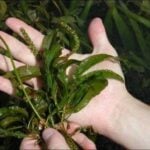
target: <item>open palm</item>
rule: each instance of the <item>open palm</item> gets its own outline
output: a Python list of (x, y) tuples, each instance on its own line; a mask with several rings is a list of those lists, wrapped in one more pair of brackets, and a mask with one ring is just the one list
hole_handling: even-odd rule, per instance
[[(109, 79), (109, 83), (107, 87), (98, 95), (93, 98), (88, 105), (79, 112), (71, 115), (69, 120), (78, 124), (82, 126), (92, 126), (97, 131), (97, 125), (101, 125), (98, 132), (102, 133), (108, 122), (111, 117), (112, 112), (119, 102), (123, 97), (127, 96), (127, 91), (124, 84), (117, 80)], [(77, 54), (72, 54), (69, 59), (79, 59), (81, 60), (95, 54), (103, 53), (112, 55), (117, 56), (116, 52), (109, 42), (107, 38), (105, 30), (102, 21), (98, 18), (94, 18), (89, 27), (89, 36), (93, 45), (93, 52), (90, 54), (83, 54), (85, 55)], [(15, 63), (17, 67), (27, 64), (30, 65), (39, 65), (29, 48), (24, 44), (13, 37), (1, 31), (0, 34), (4, 39), (7, 43), (10, 48), (12, 54), (15, 59)], [(7, 26), (15, 32), (22, 36), (21, 31), (20, 33), (20, 28), (24, 28), (39, 51), (41, 46), (44, 35), (39, 32), (31, 27), (20, 20), (15, 18), (9, 18), (6, 22)], [(89, 70), (90, 71), (104, 69), (108, 69), (113, 71), (119, 74), (123, 77), (123, 75), (120, 66), (117, 62), (112, 62), (107, 60), (96, 65)], [(7, 78), (0, 77), (0, 84), (1, 82), (0, 90), (9, 94), (15, 94), (13, 87), (10, 80), (6, 79)], [(0, 69), (7, 72), (13, 69), (13, 68), (8, 57), (0, 55)], [(25, 83), (25, 86), (31, 85), (35, 90), (41, 87), (41, 83), (40, 79), (34, 78)], [(0, 42), (1, 47), (5, 48), (2, 42)]]

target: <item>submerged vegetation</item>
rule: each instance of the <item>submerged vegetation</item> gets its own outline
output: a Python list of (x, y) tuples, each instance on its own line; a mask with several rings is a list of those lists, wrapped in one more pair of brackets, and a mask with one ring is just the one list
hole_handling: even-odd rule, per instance
[[(27, 44), (37, 59), (43, 61), (43, 66), (41, 67), (28, 65), (17, 68), (14, 64), (10, 49), (10, 48), (1, 36), (0, 39), (5, 45), (5, 51), (1, 48), (2, 53), (10, 57), (13, 67), (13, 71), (0, 74), (12, 81), (17, 97), (11, 98), (4, 102), (0, 102), (0, 136), (3, 144), (0, 148), (3, 149), (8, 149), (17, 148), (17, 146), (12, 144), (15, 140), (15, 143), (19, 143), (19, 140), (28, 135), (40, 139), (41, 130), (49, 126), (58, 129), (66, 138), (70, 146), (76, 146), (71, 139), (71, 135), (67, 135), (64, 126), (64, 122), (67, 122), (67, 119), (72, 113), (77, 112), (85, 106), (86, 106), (90, 99), (102, 91), (108, 84), (108, 78), (113, 78), (122, 81), (124, 80), (120, 76), (113, 72), (108, 70), (100, 70), (84, 74), (90, 67), (107, 59), (111, 61), (118, 61), (115, 57), (106, 54), (94, 55), (82, 61), (68, 59), (73, 52), (84, 53), (89, 53), (92, 49), (87, 37), (86, 31), (89, 20), (95, 16), (99, 16), (103, 19), (110, 39), (120, 55), (120, 57), (127, 80), (128, 89), (136, 96), (145, 100), (145, 102), (150, 103), (148, 96), (150, 85), (150, 81), (149, 77), (150, 73), (150, 59), (149, 42), (150, 38), (149, 34), (150, 26), (150, 2), (147, 0), (136, 0), (132, 1), (128, 0), (108, 0), (104, 1), (98, 0), (83, 0), (79, 3), (75, 0), (45, 0), (41, 1), (31, 0), (22, 0), (18, 1), (2, 0), (0, 3), (0, 21), (1, 19), (0, 28), (3, 30), (11, 34)], [(41, 31), (45, 36), (41, 47), (43, 53), (38, 52), (29, 36), (23, 28), (19, 30), (23, 33), (24, 40), (14, 33), (11, 32), (5, 25), (4, 21), (10, 16), (14, 16), (23, 20), (27, 23)], [(35, 90), (29, 87), (24, 88), (23, 83), (34, 77), (41, 77), (44, 83), (42, 89), (38, 90)], [(66, 69), (74, 63), (76, 66), (73, 75), (66, 74)], [(62, 47), (70, 49), (72, 53), (60, 57)], [(129, 80), (134, 79), (136, 75), (136, 79), (132, 83), (128, 83)], [(55, 125), (59, 123), (59, 127)]]

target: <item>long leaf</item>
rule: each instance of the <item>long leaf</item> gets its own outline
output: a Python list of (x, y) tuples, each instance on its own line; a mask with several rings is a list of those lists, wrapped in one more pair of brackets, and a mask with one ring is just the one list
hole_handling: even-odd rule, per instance
[[(32, 78), (35, 77), (41, 76), (41, 74), (40, 69), (36, 66), (22, 66), (20, 67), (19, 67), (16, 69), (18, 73), (18, 74), (20, 77), (20, 78), (22, 81), (23, 82)], [(9, 72), (8, 72), (5, 74), (3, 76), (9, 79), (14, 79), (15, 78), (15, 74), (14, 70)]]
[(15, 116), (18, 115), (23, 117), (21, 118), (25, 117), (23, 118), (28, 118), (28, 113), (25, 109), (18, 106), (11, 106), (7, 107), (4, 107), (0, 108), (0, 119), (4, 118), (8, 116)]
[(72, 112), (77, 112), (81, 110), (82, 108), (86, 106), (93, 97), (97, 95), (108, 85), (108, 81), (104, 79), (103, 80), (101, 79), (94, 79), (96, 80), (92, 80), (90, 84), (89, 82), (88, 89), (88, 91), (87, 92), (80, 102), (75, 106), (73, 108), (75, 109), (72, 109)]
[(1, 120), (0, 121), (0, 127), (4, 128), (8, 128), (9, 126), (13, 126), (11, 125), (21, 122), (19, 123), (23, 124), (23, 120), (22, 116), (9, 116)]
[(116, 58), (112, 56), (107, 54), (96, 54), (98, 55), (94, 55), (87, 58), (82, 61), (78, 67), (75, 73), (75, 78), (80, 75), (86, 71), (90, 68), (98, 63), (99, 63), (107, 59), (114, 59)]
[(0, 127), (0, 137), (6, 138), (7, 137), (15, 137), (21, 139), (25, 137), (26, 136), (28, 136), (26, 134), (20, 131), (9, 131), (9, 128), (8, 130), (4, 129), (1, 129)]
[(92, 6), (94, 2), (93, 0), (87, 0), (85, 4), (85, 6), (82, 13), (81, 14), (80, 18), (83, 20), (87, 20), (86, 19)]
[(130, 11), (124, 3), (121, 3), (121, 6), (123, 7), (118, 7), (120, 11), (121, 11), (127, 15), (127, 16), (132, 18), (138, 22), (142, 24), (148, 28), (150, 28), (150, 20), (149, 20), (142, 16), (138, 15), (133, 12)]
[(116, 8), (114, 6), (113, 11), (113, 16), (117, 29), (121, 39), (122, 43), (125, 49), (126, 48), (128, 50), (134, 50), (135, 48), (133, 41), (134, 37), (132, 33), (131, 34), (130, 29), (127, 24), (127, 23), (123, 18), (123, 16), (121, 16)]
[(94, 78), (101, 79), (114, 79), (118, 80), (122, 82), (124, 81), (122, 77), (116, 73), (110, 70), (98, 70), (91, 72), (81, 76), (80, 77), (77, 82), (78, 84), (82, 84), (82, 82), (85, 82), (89, 80), (96, 79)]
[(132, 28), (134, 31), (138, 44), (141, 50), (142, 54), (147, 61), (147, 63), (149, 63), (150, 53), (149, 48), (147, 46), (145, 41), (146, 41), (140, 28), (140, 27), (135, 20), (131, 19), (130, 20), (130, 21)]
[(51, 46), (54, 39), (55, 39), (56, 33), (54, 29), (53, 31), (49, 31), (45, 37), (44, 38), (42, 42), (42, 48), (43, 50), (48, 49), (50, 49)]
[(1, 0), (0, 3), (0, 20), (3, 18), (6, 13), (7, 9), (7, 5), (5, 1), (3, 0)]
[(44, 68), (42, 68), (43, 72), (44, 79), (45, 81), (45, 85), (46, 83), (48, 90), (47, 88), (48, 92), (53, 86), (53, 82), (54, 74), (52, 68), (53, 61), (59, 56), (61, 52), (61, 48), (59, 44), (56, 44), (52, 45), (50, 49), (46, 49), (45, 48), (43, 57), (44, 63)]

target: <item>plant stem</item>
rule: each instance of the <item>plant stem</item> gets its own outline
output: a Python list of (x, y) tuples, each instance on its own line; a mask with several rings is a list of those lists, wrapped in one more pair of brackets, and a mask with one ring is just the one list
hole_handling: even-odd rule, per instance
[(22, 82), (20, 78), (16, 69), (15, 63), (14, 63), (12, 55), (10, 49), (4, 39), (0, 36), (1, 41), (3, 42), (5, 46), (8, 51), (11, 62), (15, 73), (16, 77), (18, 81), (25, 96), (27, 101), (33, 110), (35, 114), (36, 114), (39, 119), (40, 120), (44, 120), (42, 118), (37, 111), (33, 105), (28, 95), (27, 94)]

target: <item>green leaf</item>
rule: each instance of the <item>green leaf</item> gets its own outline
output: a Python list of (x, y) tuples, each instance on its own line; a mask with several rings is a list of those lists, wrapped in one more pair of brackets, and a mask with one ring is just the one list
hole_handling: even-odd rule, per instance
[(129, 26), (128, 26), (126, 21), (121, 14), (120, 15), (118, 11), (114, 6), (113, 11), (113, 16), (117, 29), (121, 39), (122, 43), (125, 49), (126, 48), (128, 50), (134, 50), (135, 48), (135, 46), (133, 40), (134, 39), (133, 35), (130, 30)]
[(25, 109), (18, 106), (11, 106), (7, 107), (4, 107), (0, 108), (0, 119), (4, 118), (8, 116), (14, 116), (18, 115), (22, 117), (23, 118), (28, 118), (28, 113)]
[(47, 69), (51, 69), (49, 68), (51, 67), (53, 62), (55, 59), (56, 58), (60, 55), (61, 51), (61, 48), (59, 44), (55, 44), (51, 45), (51, 48), (49, 49), (45, 49), (44, 51), (44, 55), (43, 53), (44, 57), (43, 55), (44, 59), (44, 64), (46, 65)]
[(47, 87), (47, 88), (48, 93), (53, 86), (54, 78), (53, 62), (55, 62), (54, 60), (59, 57), (59, 56), (61, 52), (61, 48), (59, 44), (52, 44), (50, 49), (45, 49), (44, 52), (43, 56), (44, 64), (42, 70), (44, 80)]
[(90, 68), (98, 63), (99, 63), (107, 59), (114, 59), (116, 58), (112, 56), (107, 54), (96, 54), (98, 55), (94, 55), (87, 58), (82, 61), (78, 67), (76, 71), (74, 77), (75, 75), (75, 78), (80, 75), (86, 71)]
[(88, 89), (86, 93), (82, 99), (76, 106), (72, 106), (73, 110), (72, 108), (72, 112), (77, 112), (81, 110), (82, 108), (86, 106), (93, 97), (97, 95), (108, 85), (108, 81), (105, 79), (96, 79), (88, 82), (87, 89)]
[(114, 79), (118, 80), (122, 82), (124, 81), (122, 77), (116, 73), (110, 70), (95, 70), (97, 71), (93, 71), (84, 75), (80, 76), (81, 77), (77, 80), (77, 84), (82, 84), (84, 82), (88, 82), (88, 80), (91, 80), (96, 78), (97, 79)]
[(147, 63), (149, 63), (150, 53), (148, 46), (147, 46), (145, 41), (146, 41), (144, 37), (143, 33), (140, 28), (140, 27), (136, 21), (132, 19), (130, 19), (130, 21), (132, 28), (134, 32), (139, 46), (141, 50), (143, 56), (147, 61)]
[(0, 121), (0, 127), (4, 128), (8, 128), (8, 127), (13, 125), (14, 124), (19, 123), (17, 122), (23, 123), (23, 119), (22, 116), (9, 116), (1, 120)]
[(89, 84), (88, 86), (87, 81), (85, 84), (81, 84), (77, 86), (74, 90), (72, 90), (69, 96), (69, 97), (64, 104), (67, 104), (67, 102), (69, 106), (71, 106), (72, 111), (74, 109), (74, 105), (75, 106), (80, 102), (81, 102), (83, 98), (87, 92), (89, 88)]
[(7, 5), (5, 1), (3, 0), (1, 0), (0, 3), (0, 18), (1, 20), (6, 13), (7, 9)]
[(105, 17), (104, 23), (106, 28), (106, 30), (110, 36), (113, 36), (114, 32), (113, 33), (114, 29), (114, 25), (112, 13), (113, 12), (113, 8), (112, 8), (110, 9), (109, 9)]
[(52, 31), (51, 29), (44, 38), (42, 42), (42, 49), (45, 50), (45, 49), (49, 50), (51, 46), (53, 41), (55, 38), (56, 34), (55, 30)]
[(142, 24), (148, 28), (150, 28), (150, 20), (149, 20), (142, 16), (138, 15), (133, 12), (130, 11), (124, 3), (121, 3), (121, 6), (123, 7), (118, 7), (120, 11), (121, 11), (126, 14), (129, 18), (131, 17), (132, 18), (138, 22)]
[[(70, 98), (68, 98), (68, 102), (66, 99), (66, 103), (70, 103), (68, 104), (73, 108), (80, 103), (82, 107), (84, 105), (84, 101), (82, 105), (83, 98), (84, 100), (85, 98), (85, 103), (89, 101), (88, 100), (96, 95), (98, 91), (100, 92), (106, 85), (107, 80), (105, 79), (114, 79), (118, 80), (122, 82), (124, 81), (122, 77), (116, 73), (112, 71), (108, 70), (98, 70), (91, 72), (81, 76), (76, 81), (76, 86), (77, 86), (76, 90), (73, 91), (71, 95), (70, 93)], [(92, 91), (95, 90), (95, 93)], [(94, 88), (98, 88), (97, 90)]]
[[(31, 66), (25, 65), (27, 66), (23, 66), (16, 68), (16, 69), (20, 78), (22, 81), (23, 82), (32, 78), (35, 77), (41, 76), (41, 74), (40, 69), (36, 66)], [(15, 71), (14, 70), (9, 72), (8, 72), (2, 76), (5, 76), (3, 77), (10, 79), (14, 79), (15, 77)]]
[(5, 129), (0, 128), (0, 137), (6, 138), (7, 137), (15, 137), (21, 139), (27, 136), (27, 135), (20, 131), (10, 131), (8, 128), (7, 130)]
[(150, 15), (150, 1), (148, 0), (143, 0), (140, 6), (141, 10), (146, 12), (146, 13)]
[(60, 80), (63, 85), (63, 86), (67, 88), (68, 87), (66, 87), (68, 82), (68, 78), (66, 74), (66, 71), (64, 69), (60, 68), (57, 75), (58, 79)]
[(86, 19), (88, 16), (90, 10), (94, 2), (93, 0), (87, 0), (86, 2), (83, 10), (80, 17), (82, 20), (86, 20)]
[(58, 69), (61, 68), (65, 69), (64, 70), (68, 67), (73, 64), (77, 64), (81, 61), (77, 60), (69, 59), (67, 58), (71, 55), (70, 54), (67, 56), (63, 56), (55, 59), (54, 65), (53, 66)]

